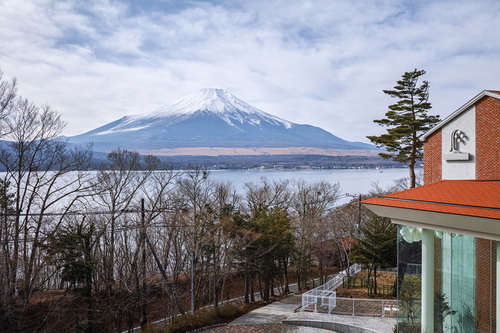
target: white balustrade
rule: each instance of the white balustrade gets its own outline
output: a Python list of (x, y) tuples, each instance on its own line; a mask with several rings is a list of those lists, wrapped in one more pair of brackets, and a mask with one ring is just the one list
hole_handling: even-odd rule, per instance
[[(315, 313), (317, 310), (317, 306), (325, 306), (330, 314), (336, 306), (336, 289), (343, 283), (343, 279), (347, 276), (347, 272), (348, 271), (344, 270), (331, 279), (327, 283), (306, 292), (302, 296), (302, 309), (303, 311), (306, 307), (314, 305), (315, 309)], [(353, 264), (349, 269), (349, 276), (353, 276), (361, 271), (361, 265), (357, 264)]]

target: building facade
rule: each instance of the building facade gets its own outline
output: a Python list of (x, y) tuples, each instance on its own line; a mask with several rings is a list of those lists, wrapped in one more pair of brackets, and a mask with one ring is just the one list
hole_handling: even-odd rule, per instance
[(398, 332), (499, 332), (500, 314), (496, 310), (496, 304), (500, 302), (500, 291), (496, 287), (500, 282), (497, 267), (500, 261), (500, 230), (500, 91), (483, 91), (450, 115), (422, 137), (424, 144), (424, 186), (367, 200), (362, 203), (377, 214), (391, 218), (392, 222), (398, 224)]

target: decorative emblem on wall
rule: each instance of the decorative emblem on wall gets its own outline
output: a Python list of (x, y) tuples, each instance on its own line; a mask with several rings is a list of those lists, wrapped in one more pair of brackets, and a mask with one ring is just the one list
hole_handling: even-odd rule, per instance
[(470, 154), (466, 153), (460, 152), (460, 146), (468, 144), (465, 142), (469, 140), (466, 134), (462, 131), (458, 129), (451, 132), (451, 145), (450, 152), (453, 154), (445, 154), (445, 159), (451, 161), (455, 160), (456, 161), (464, 161), (470, 159)]
[(459, 153), (460, 151), (459, 146), (460, 148), (460, 144), (466, 144), (466, 139), (468, 139), (468, 138), (465, 134), (465, 133), (457, 129), (452, 132), (451, 137), (451, 147), (450, 152), (455, 152)]

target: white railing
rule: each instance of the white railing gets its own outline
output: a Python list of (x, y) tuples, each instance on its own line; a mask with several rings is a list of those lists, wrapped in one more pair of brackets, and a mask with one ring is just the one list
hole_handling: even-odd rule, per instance
[(397, 300), (377, 299), (366, 299), (344, 298), (336, 297), (336, 308), (332, 311), (330, 313), (342, 315), (362, 316), (379, 317), (389, 317), (396, 318), (399, 310)]
[[(306, 307), (314, 305), (315, 311), (316, 312), (318, 306), (325, 306), (329, 314), (336, 306), (336, 290), (343, 282), (343, 278), (347, 276), (347, 272), (348, 271), (344, 270), (331, 279), (327, 283), (306, 292), (302, 296), (302, 308), (300, 309), (305, 309)], [(361, 271), (361, 265), (357, 264), (353, 264), (349, 269), (349, 276), (353, 276)]]

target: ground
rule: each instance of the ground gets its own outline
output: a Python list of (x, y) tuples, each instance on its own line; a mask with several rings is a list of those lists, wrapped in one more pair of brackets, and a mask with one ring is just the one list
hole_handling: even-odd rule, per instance
[(393, 299), (397, 299), (393, 295), (391, 287), (393, 287), (397, 277), (397, 273), (377, 273), (377, 288), (380, 289), (380, 294), (368, 296), (368, 287), (361, 287), (361, 278), (367, 278), (367, 272), (365, 271), (357, 273), (355, 281), (355, 286), (347, 289), (347, 284), (344, 286), (341, 285), (337, 290), (337, 297), (352, 298), (376, 298)]

